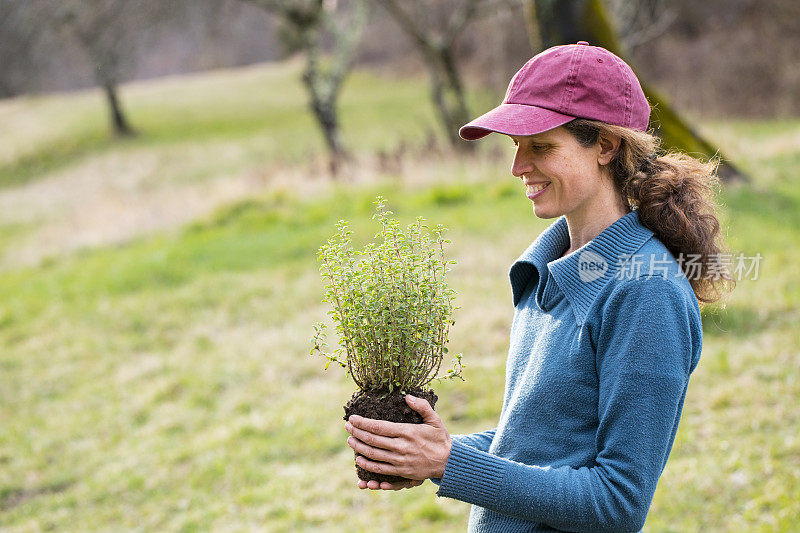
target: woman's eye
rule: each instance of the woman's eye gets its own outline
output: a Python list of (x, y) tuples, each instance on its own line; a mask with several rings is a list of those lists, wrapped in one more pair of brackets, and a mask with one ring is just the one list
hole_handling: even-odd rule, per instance
[[(549, 148), (548, 147), (544, 145), (528, 145), (528, 150), (536, 152), (541, 152), (545, 151)], [(519, 145), (516, 141), (513, 145), (515, 147), (519, 147)]]
[[(541, 144), (530, 144), (526, 146), (526, 149), (530, 151), (539, 153), (543, 153), (549, 150), (549, 146)], [(518, 148), (520, 145), (518, 141), (512, 139), (512, 143), (514, 148)]]

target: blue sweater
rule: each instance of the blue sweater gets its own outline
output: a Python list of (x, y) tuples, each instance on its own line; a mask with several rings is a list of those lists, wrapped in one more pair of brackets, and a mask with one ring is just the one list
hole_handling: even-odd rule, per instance
[(442, 478), (431, 478), (439, 487), (437, 495), (472, 503), (468, 531), (516, 532), (521, 531), (596, 531), (637, 532), (643, 527), (656, 487), (674, 441), (689, 379), (701, 355), (702, 331), (699, 307), (688, 280), (674, 257), (653, 233), (642, 225), (635, 209), (613, 223), (586, 245), (562, 258), (570, 243), (567, 222), (562, 215), (541, 234), (509, 269), (514, 307), (503, 404), (497, 429), (466, 435), (454, 435), (451, 452)]

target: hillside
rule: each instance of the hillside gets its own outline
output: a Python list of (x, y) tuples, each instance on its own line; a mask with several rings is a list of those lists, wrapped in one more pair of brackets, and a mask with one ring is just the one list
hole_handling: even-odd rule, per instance
[[(452, 434), (493, 428), (501, 405), (511, 306), (507, 267), (548, 223), (534, 218), (522, 188), (508, 172), (512, 145), (491, 139), (471, 159), (423, 149), (432, 120), (424, 80), (388, 81), (360, 71), (346, 85), (342, 107), (345, 138), (365, 160), (364, 171), (339, 184), (314, 171), (321, 145), (296, 79), (298, 64), (288, 63), (133, 84), (122, 89), (126, 107), (141, 136), (123, 143), (106, 141), (103, 109), (96, 92), (0, 102), (0, 131), (6, 141), (0, 152), (0, 377), (0, 528), (7, 531), (74, 530), (463, 531), (469, 506), (434, 496), (433, 484), (397, 493), (358, 492), (341, 409), (354, 387), (333, 368), (323, 373), (323, 361), (308, 356), (313, 323), (326, 318), (315, 252), (339, 219), (351, 220), (361, 241), (375, 233), (370, 217), (374, 195), (382, 193), (402, 220), (418, 216), (449, 226), (457, 309), (450, 350), (464, 353), (466, 382), (438, 385), (439, 411)], [(793, 531), (800, 516), (800, 397), (799, 362), (800, 264), (800, 120), (780, 122), (718, 122), (699, 125), (753, 175), (753, 184), (724, 190), (721, 199), (731, 249), (764, 256), (757, 281), (741, 281), (725, 308), (704, 309), (704, 354), (691, 382), (678, 435), (647, 521), (647, 531)], [(394, 150), (401, 140), (409, 145), (397, 169), (378, 172), (370, 153)], [(490, 107), (492, 97), (474, 94), (475, 112)]]

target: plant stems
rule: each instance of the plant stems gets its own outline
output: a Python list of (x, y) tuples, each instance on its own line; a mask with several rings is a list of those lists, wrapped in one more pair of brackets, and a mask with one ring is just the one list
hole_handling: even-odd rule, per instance
[[(336, 355), (322, 354), (345, 367), (360, 389), (421, 390), (433, 380), (460, 377), (461, 363), (457, 355), (458, 371), (450, 369), (447, 376), (437, 377), (446, 349), (453, 308), (452, 301), (454, 292), (446, 284), (447, 261), (444, 252), (443, 226), (439, 225), (434, 229), (435, 239), (425, 232), (424, 217), (419, 217), (403, 230), (384, 208), (386, 202), (378, 196), (375, 218), (379, 220), (380, 230), (375, 236), (377, 242), (366, 245), (357, 264), (346, 221), (339, 221), (337, 233), (320, 248), (321, 273), (327, 281), (326, 299), (332, 306), (331, 316), (336, 322), (346, 357), (346, 364)], [(315, 349), (321, 352), (318, 341)]]

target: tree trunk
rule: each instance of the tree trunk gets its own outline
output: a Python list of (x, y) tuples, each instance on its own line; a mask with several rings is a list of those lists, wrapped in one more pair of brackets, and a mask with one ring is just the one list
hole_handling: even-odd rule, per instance
[[(609, 20), (605, 7), (600, 0), (527, 0), (528, 29), (535, 28), (538, 33), (529, 36), (532, 42), (541, 42), (542, 49), (561, 44), (569, 44), (584, 40), (593, 45), (601, 46), (622, 58), (632, 66), (621, 46), (614, 29)], [(747, 176), (740, 171), (717, 149), (685, 121), (679, 115), (664, 97), (646, 83), (640, 80), (644, 93), (652, 107), (651, 123), (656, 133), (662, 140), (662, 146), (694, 154), (700, 154), (708, 158), (719, 156), (720, 160), (719, 174), (721, 181), (748, 180)]]
[(344, 77), (349, 70), (352, 54), (340, 55), (336, 58), (338, 62), (334, 69), (322, 70), (320, 63), (320, 36), (318, 32), (314, 34), (309, 34), (303, 46), (306, 53), (306, 65), (302, 78), (310, 98), (310, 106), (322, 133), (328, 150), (328, 158), (329, 172), (334, 179), (338, 176), (341, 164), (352, 158), (345, 147), (340, 132), (337, 105), (338, 97)]
[(351, 159), (351, 155), (346, 149), (340, 133), (339, 124), (339, 119), (336, 109), (336, 100), (322, 100), (309, 85), (308, 89), (311, 94), (311, 108), (316, 118), (328, 149), (328, 168), (332, 177), (335, 178), (339, 175), (339, 171), (342, 163)]
[(462, 151), (469, 152), (474, 150), (474, 144), (464, 140), (457, 134), (460, 127), (470, 121), (470, 117), (463, 88), (463, 84), (452, 55), (452, 49), (431, 50), (427, 55), (431, 56), (427, 62), (431, 77), (431, 92), (433, 101), (436, 106), (437, 112), (450, 144), (455, 148)]
[(127, 137), (134, 136), (135, 132), (130, 126), (125, 117), (118, 99), (116, 85), (110, 82), (106, 82), (102, 84), (109, 107), (111, 117), (112, 129), (115, 136), (122, 137)]
[(438, 33), (431, 32), (420, 18), (409, 13), (398, 0), (380, 0), (380, 4), (391, 14), (400, 27), (411, 39), (427, 67), (431, 77), (431, 94), (440, 122), (451, 145), (457, 150), (466, 152), (475, 151), (474, 143), (461, 139), (458, 133), (459, 128), (470, 120), (469, 112), (461, 78), (455, 58), (455, 40), (467, 23), (475, 17), (478, 4), (478, 0), (465, 0), (456, 5), (446, 28)]
[[(342, 163), (351, 160), (352, 156), (346, 149), (340, 133), (337, 106), (338, 97), (344, 80), (353, 66), (357, 46), (368, 18), (369, 3), (365, 0), (358, 0), (351, 5), (351, 17), (339, 19), (344, 15), (337, 12), (337, 2), (329, 2), (322, 0), (313, 0), (309, 2), (296, 2), (269, 0), (250, 0), (268, 11), (279, 15), (295, 34), (298, 48), (305, 54), (306, 64), (302, 79), (309, 95), (311, 109), (323, 135), (328, 151), (329, 172), (335, 179)], [(333, 42), (331, 53), (326, 54), (329, 60), (327, 66), (323, 65), (323, 34), (327, 31)]]

